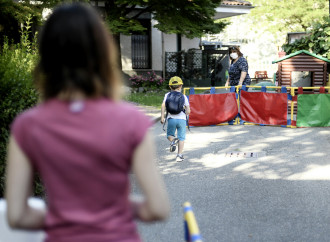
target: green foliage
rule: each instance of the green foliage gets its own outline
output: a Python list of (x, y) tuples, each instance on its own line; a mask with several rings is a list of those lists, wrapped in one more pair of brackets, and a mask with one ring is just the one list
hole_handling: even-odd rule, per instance
[(165, 82), (161, 76), (156, 75), (154, 71), (150, 72), (145, 73), (147, 74), (141, 75), (135, 75), (128, 79), (131, 81), (131, 86), (134, 88), (144, 87), (150, 89), (154, 89), (156, 90), (161, 88), (165, 86), (166, 85)]
[(124, 34), (129, 34), (133, 32), (143, 32), (145, 29), (138, 20), (139, 17), (152, 13), (152, 18), (158, 22), (153, 26), (166, 34), (181, 34), (189, 38), (200, 37), (205, 34), (220, 33), (228, 23), (223, 21), (217, 22), (214, 21), (213, 17), (215, 13), (215, 8), (220, 5), (221, 0), (193, 0), (195, 1), (185, 0), (172, 1), (164, 0), (114, 0), (114, 1), (105, 1), (105, 10), (107, 22), (111, 31), (115, 34), (123, 33)]
[(31, 42), (28, 37), (30, 33), (31, 23), (31, 16), (28, 16), (26, 23), (21, 29), (21, 43), (9, 45), (7, 37), (4, 41), (0, 57), (0, 197), (3, 197), (5, 174), (5, 163), (7, 150), (7, 146), (9, 135), (10, 125), (15, 117), (22, 111), (35, 105), (38, 100), (38, 94), (33, 84), (32, 71), (35, 65), (37, 58), (37, 52), (35, 43), (36, 41)]
[(288, 54), (290, 54), (300, 50), (307, 50), (311, 52), (324, 57), (328, 59), (330, 59), (330, 18), (329, 17), (325, 18), (320, 22), (314, 23), (310, 31), (308, 31), (308, 35), (305, 37), (290, 44), (289, 43), (282, 46), (283, 50)]
[(256, 29), (259, 28), (266, 27), (266, 30), (275, 36), (281, 35), (291, 32), (305, 32), (312, 24), (315, 20), (319, 20), (329, 15), (329, 0), (254, 0), (253, 3), (255, 7), (248, 16), (254, 21), (253, 23)]
[(141, 105), (152, 106), (157, 108), (161, 108), (161, 105), (163, 101), (164, 97), (164, 96), (167, 91), (149, 91), (146, 93), (132, 93), (124, 98), (127, 101), (136, 103)]
[(21, 1), (18, 3), (12, 0), (1, 0), (0, 3), (0, 43), (3, 43), (4, 39), (2, 38), (5, 36), (9, 37), (9, 39), (14, 41), (15, 43), (19, 42), (20, 34), (20, 26), (26, 21), (26, 16), (30, 16), (30, 21), (37, 25), (41, 22), (41, 9), (36, 6), (35, 4), (31, 4), (30, 1)]
[(125, 18), (121, 17), (117, 19), (113, 18), (113, 16), (111, 16), (111, 18), (108, 16), (107, 16), (105, 21), (110, 30), (116, 34), (121, 33), (127, 35), (128, 35), (132, 32), (139, 32), (141, 33), (146, 30), (137, 20), (126, 20)]
[(215, 8), (219, 6), (221, 1), (211, 0), (189, 1), (180, 1), (170, 2), (167, 0), (160, 1), (156, 1), (161, 3), (155, 6), (155, 10), (154, 17), (158, 22), (154, 27), (158, 28), (162, 32), (173, 34), (181, 34), (189, 38), (200, 37), (205, 34), (213, 34), (220, 33), (228, 23), (226, 22), (215, 22), (213, 18), (215, 12)]

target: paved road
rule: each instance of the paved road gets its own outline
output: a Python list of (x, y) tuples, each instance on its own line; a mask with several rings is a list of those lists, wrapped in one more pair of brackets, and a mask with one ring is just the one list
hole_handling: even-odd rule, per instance
[[(187, 135), (185, 150), (185, 161), (181, 163), (175, 162), (175, 154), (169, 152), (169, 144), (159, 123), (153, 127), (157, 149), (157, 161), (166, 183), (171, 202), (171, 216), (167, 222), (148, 225), (139, 223), (139, 229), (145, 242), (169, 242), (184, 241), (182, 204), (186, 201), (191, 202), (203, 238), (205, 242), (230, 241), (306, 241), (311, 242), (330, 241), (330, 128), (315, 128), (293, 129), (277, 127), (249, 126), (218, 126), (194, 128)], [(244, 152), (259, 156), (248, 158), (242, 156)], [(133, 192), (138, 193), (137, 188), (133, 185)]]

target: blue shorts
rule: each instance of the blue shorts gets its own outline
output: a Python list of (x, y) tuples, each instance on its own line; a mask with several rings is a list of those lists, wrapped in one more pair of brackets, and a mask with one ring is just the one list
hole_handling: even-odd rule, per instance
[(177, 129), (177, 136), (180, 141), (184, 141), (185, 140), (186, 132), (186, 120), (181, 119), (177, 119), (169, 118), (167, 122), (168, 122), (167, 129), (167, 137), (170, 136), (171, 136), (175, 137), (175, 133)]

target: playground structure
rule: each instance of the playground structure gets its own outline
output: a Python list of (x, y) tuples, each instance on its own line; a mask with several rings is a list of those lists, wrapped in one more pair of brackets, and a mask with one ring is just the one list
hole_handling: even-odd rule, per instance
[[(286, 56), (285, 56), (278, 60), (272, 62), (273, 64), (278, 63), (278, 70), (276, 76), (276, 80), (279, 86), (294, 87), (319, 87), (326, 86), (326, 82), (328, 81), (327, 68), (327, 64), (330, 63), (330, 60), (327, 59), (309, 52), (305, 50), (301, 50)], [(314, 89), (312, 93), (318, 92), (318, 89)]]
[[(184, 94), (189, 91), (189, 100), (191, 112), (189, 118), (189, 126), (228, 125), (271, 125), (294, 128), (299, 127), (326, 127), (330, 126), (330, 116), (329, 112), (330, 102), (329, 87), (306, 87), (264, 86), (256, 88), (255, 86), (246, 86), (221, 87), (197, 88), (184, 88)], [(195, 94), (195, 92), (209, 90), (211, 94)], [(316, 93), (311, 94), (311, 90)], [(304, 93), (307, 90), (309, 94)]]

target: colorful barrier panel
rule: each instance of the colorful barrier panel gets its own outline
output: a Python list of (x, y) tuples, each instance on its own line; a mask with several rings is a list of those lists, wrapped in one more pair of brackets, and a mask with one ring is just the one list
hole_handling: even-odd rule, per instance
[(297, 98), (297, 121), (296, 123), (297, 127), (326, 127), (330, 126), (330, 94), (299, 94)]
[(214, 94), (194, 95), (190, 95), (189, 98), (191, 113), (189, 117), (189, 126), (201, 126), (214, 125), (233, 120), (238, 114), (238, 109), (236, 100), (235, 93), (227, 93), (223, 94)]
[(241, 120), (248, 122), (260, 124), (275, 125), (287, 125), (287, 93), (277, 93), (255, 92), (247, 92), (242, 90), (240, 94), (240, 116)]
[(191, 204), (189, 202), (185, 202), (183, 205), (184, 209), (184, 221), (185, 241), (188, 242), (202, 242), (202, 238), (200, 234), (198, 225), (195, 218), (194, 214), (192, 210)]
[[(229, 93), (216, 94), (216, 89), (228, 89), (228, 87), (194, 88), (184, 88), (184, 93), (189, 89), (189, 100), (191, 109), (189, 125), (194, 126), (199, 126), (231, 124), (273, 125), (277, 125), (294, 128), (299, 127), (325, 127), (330, 126), (330, 102), (329, 98), (330, 92), (330, 87), (279, 87), (273, 86), (265, 87), (261, 87), (261, 92), (256, 91), (254, 86), (232, 86)], [(210, 90), (210, 94), (195, 94), (195, 90)], [(274, 92), (266, 92), (268, 88)], [(247, 88), (251, 88), (248, 93)], [(307, 90), (304, 95), (303, 90)], [(320, 93), (314, 93), (315, 91)]]

